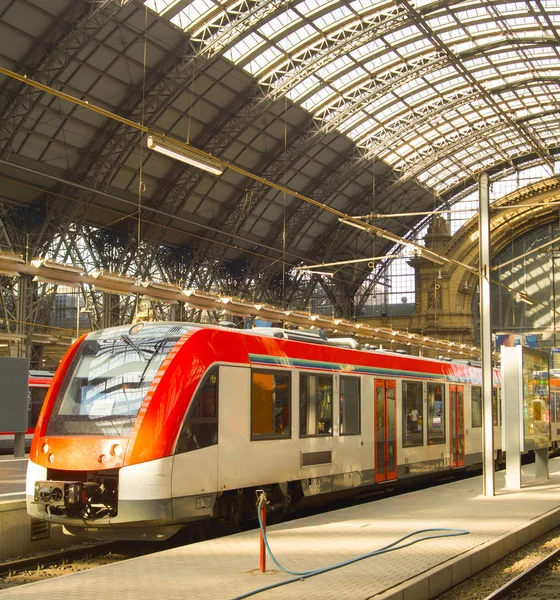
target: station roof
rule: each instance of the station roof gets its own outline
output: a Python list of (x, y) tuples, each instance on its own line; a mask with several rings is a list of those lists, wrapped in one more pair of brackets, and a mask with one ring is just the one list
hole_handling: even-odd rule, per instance
[[(397, 1), (371, 0), (6, 0), (0, 3), (0, 66), (45, 85), (44, 91), (5, 74), (0, 77), (0, 170), (4, 225), (17, 251), (28, 245), (38, 251), (54, 241), (67, 248), (73, 232), (89, 230), (85, 245), (104, 267), (124, 270), (134, 254), (162, 245), (180, 251), (187, 259), (227, 266), (244, 261), (241, 271), (342, 260), (389, 251), (391, 243), (342, 224), (335, 214), (290, 195), (289, 189), (347, 215), (407, 213), (434, 210), (476, 184), (481, 171), (494, 176), (528, 165), (545, 164), (553, 171), (559, 144), (560, 0)], [(146, 129), (197, 148), (257, 176), (251, 179), (227, 167), (219, 177), (149, 150)], [(378, 217), (373, 224), (401, 236), (412, 236), (422, 217), (406, 214), (398, 218)], [(89, 107), (66, 101), (48, 88), (87, 102)]]

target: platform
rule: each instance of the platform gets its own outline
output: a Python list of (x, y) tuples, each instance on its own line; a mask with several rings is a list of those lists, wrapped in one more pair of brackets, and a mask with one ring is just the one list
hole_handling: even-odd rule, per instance
[[(429, 528), (460, 528), (469, 530), (469, 535), (425, 541), (404, 549), (366, 559), (349, 566), (261, 593), (253, 597), (274, 600), (299, 598), (323, 600), (365, 599), (388, 600), (419, 600), (431, 598), (560, 523), (560, 457), (550, 461), (550, 480), (541, 482), (531, 481), (534, 465), (525, 466), (524, 488), (516, 491), (504, 489), (505, 472), (496, 473), (496, 497), (482, 496), (482, 476), (471, 478), (269, 527), (268, 532), (269, 543), (278, 560), (286, 567), (298, 571), (317, 569), (372, 551), (417, 530)], [(117, 598), (121, 600), (140, 600), (231, 599), (252, 590), (294, 577), (280, 571), (268, 560), (268, 573), (259, 573), (258, 530), (185, 546), (59, 578), (0, 591), (0, 600), (35, 597), (43, 600)]]

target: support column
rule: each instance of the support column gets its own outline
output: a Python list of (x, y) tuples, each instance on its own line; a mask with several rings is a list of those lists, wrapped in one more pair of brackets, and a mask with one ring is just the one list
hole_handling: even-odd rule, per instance
[(489, 176), (485, 173), (480, 176), (479, 183), (479, 246), (480, 258), (479, 265), (480, 273), (479, 277), (480, 297), (480, 330), (482, 369), (483, 421), (483, 494), (489, 496), (495, 496), (494, 457), (493, 422), (492, 407), (493, 383), (491, 313), (490, 282), (490, 230), (489, 207)]

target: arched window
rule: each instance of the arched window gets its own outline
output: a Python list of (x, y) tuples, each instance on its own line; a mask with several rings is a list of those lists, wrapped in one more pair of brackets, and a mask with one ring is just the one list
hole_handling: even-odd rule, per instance
[(218, 367), (214, 367), (208, 374), (191, 402), (178, 440), (176, 453), (188, 452), (218, 444)]

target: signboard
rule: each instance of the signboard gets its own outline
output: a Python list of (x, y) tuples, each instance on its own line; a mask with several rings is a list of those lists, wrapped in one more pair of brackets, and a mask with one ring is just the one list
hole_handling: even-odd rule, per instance
[(0, 431), (19, 432), (25, 432), (28, 427), (28, 419), (30, 398), (29, 393), (29, 360), (24, 358), (16, 358), (0, 357)]
[[(512, 423), (511, 417), (517, 415), (519, 426), (519, 448), (522, 452), (533, 450), (548, 448), (550, 441), (550, 396), (549, 373), (549, 359), (548, 354), (523, 346), (502, 347), (502, 366), (504, 409), (506, 414), (504, 421)], [(502, 448), (507, 448), (507, 442), (515, 438), (513, 428), (505, 426), (503, 430), (503, 436), (510, 439), (504, 439)]]

